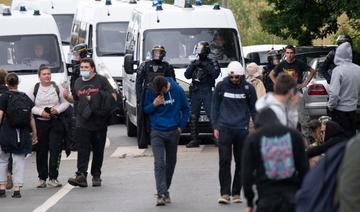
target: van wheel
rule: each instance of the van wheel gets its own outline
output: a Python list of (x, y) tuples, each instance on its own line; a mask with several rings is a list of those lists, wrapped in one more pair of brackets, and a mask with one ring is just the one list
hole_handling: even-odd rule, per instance
[(127, 136), (130, 137), (136, 137), (137, 133), (137, 127), (131, 122), (128, 113), (126, 116), (126, 120)]

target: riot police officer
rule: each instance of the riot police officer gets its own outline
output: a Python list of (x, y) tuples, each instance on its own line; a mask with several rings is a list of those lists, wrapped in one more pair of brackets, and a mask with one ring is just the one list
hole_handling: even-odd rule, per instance
[(166, 52), (164, 47), (160, 45), (157, 45), (152, 48), (151, 53), (151, 60), (146, 61), (141, 64), (140, 65), (137, 71), (136, 82), (137, 111), (137, 136), (139, 148), (147, 148), (147, 146), (150, 142), (149, 134), (150, 130), (148, 125), (148, 121), (147, 117), (143, 114), (143, 107), (144, 93), (146, 89), (151, 86), (152, 82), (155, 77), (160, 75), (166, 77), (172, 77), (175, 81), (175, 73), (173, 67), (167, 62), (163, 60), (166, 55)]
[(71, 77), (70, 82), (70, 88), (72, 94), (74, 91), (74, 86), (76, 79), (78, 79), (80, 76), (80, 60), (83, 58), (88, 57), (89, 53), (89, 51), (87, 45), (88, 44), (79, 44), (74, 46), (72, 51), (73, 57), (71, 61), (72, 65), (72, 70), (74, 70), (70, 73)]
[[(336, 66), (334, 62), (335, 55), (336, 49), (334, 49), (330, 51), (326, 57), (325, 61), (321, 64), (318, 71), (322, 74), (328, 83), (329, 85), (331, 80), (331, 75), (332, 71), (335, 67)], [(351, 46), (352, 44), (352, 40), (350, 36), (345, 34), (343, 35), (339, 35), (336, 41), (336, 43), (338, 46), (342, 44), (342, 43), (349, 42)], [(356, 53), (353, 51), (352, 57), (352, 62), (358, 65), (360, 65), (360, 55)]]
[(280, 51), (272, 50), (267, 53), (268, 54), (267, 61), (268, 59), (268, 64), (263, 67), (263, 82), (267, 93), (268, 92), (272, 92), (273, 90), (273, 83), (269, 76), (270, 72), (274, 69), (276, 65), (280, 63), (281, 55)]
[(198, 147), (200, 143), (198, 136), (198, 121), (200, 114), (201, 104), (204, 108), (208, 117), (210, 117), (211, 112), (212, 92), (215, 85), (215, 80), (219, 75), (221, 70), (219, 64), (216, 60), (212, 60), (208, 57), (210, 52), (209, 42), (201, 41), (195, 45), (193, 53), (197, 56), (197, 59), (191, 62), (191, 63), (187, 68), (184, 75), (188, 79), (192, 79), (192, 81), (189, 89), (191, 102), (190, 130), (192, 140), (185, 146), (189, 148), (194, 147)]

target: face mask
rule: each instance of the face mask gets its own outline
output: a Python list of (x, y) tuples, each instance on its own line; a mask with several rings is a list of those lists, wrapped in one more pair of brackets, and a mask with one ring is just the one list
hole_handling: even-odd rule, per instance
[(88, 70), (84, 71), (82, 71), (80, 72), (80, 76), (84, 78), (89, 78), (90, 74), (90, 71)]

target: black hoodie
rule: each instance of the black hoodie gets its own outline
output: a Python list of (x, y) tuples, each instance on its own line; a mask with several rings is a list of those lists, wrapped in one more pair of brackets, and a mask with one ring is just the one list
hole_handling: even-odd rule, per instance
[(243, 151), (242, 170), (242, 176), (245, 196), (249, 207), (253, 207), (253, 203), (254, 193), (251, 187), (255, 184), (260, 198), (270, 195), (287, 191), (295, 193), (300, 186), (303, 178), (308, 169), (307, 159), (306, 161), (304, 142), (301, 135), (295, 130), (282, 125), (278, 120), (275, 114), (271, 109), (268, 108), (258, 113), (255, 123), (257, 129), (255, 133), (249, 136), (245, 143)]
[(328, 121), (326, 124), (326, 128), (325, 132), (324, 143), (318, 146), (317, 146), (310, 148), (306, 151), (307, 155), (308, 159), (309, 158), (320, 155), (324, 153), (330, 148), (335, 145), (341, 142), (348, 140), (344, 132), (344, 129), (334, 121)]

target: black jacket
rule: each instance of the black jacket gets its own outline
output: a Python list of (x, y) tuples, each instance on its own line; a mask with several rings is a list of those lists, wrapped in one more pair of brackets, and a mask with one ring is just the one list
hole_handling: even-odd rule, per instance
[(307, 148), (306, 154), (307, 152), (307, 157), (309, 158), (320, 155), (324, 153), (329, 149), (340, 142), (347, 141), (348, 139), (345, 134), (343, 128), (335, 122), (333, 121), (328, 121), (326, 124), (324, 143), (318, 146), (312, 147), (308, 149)]
[(204, 87), (214, 87), (215, 83), (215, 81), (218, 77), (220, 74), (221, 69), (217, 61), (206, 58), (206, 60), (202, 61), (198, 60), (192, 61), (185, 71), (184, 76), (188, 79), (192, 79), (192, 82), (193, 86)]

